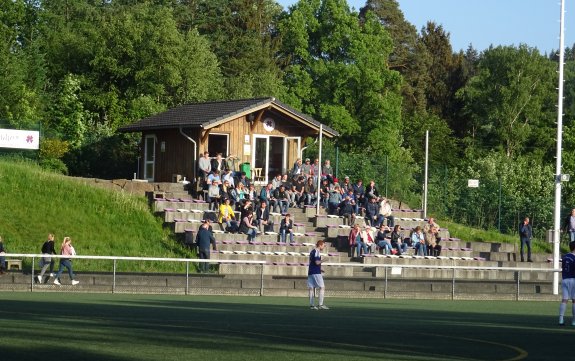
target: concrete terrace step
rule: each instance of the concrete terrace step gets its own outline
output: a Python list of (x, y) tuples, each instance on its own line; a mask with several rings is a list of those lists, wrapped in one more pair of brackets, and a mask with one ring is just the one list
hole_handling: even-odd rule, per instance
[[(263, 251), (268, 252), (296, 252), (309, 254), (315, 245), (308, 243), (304, 245), (300, 243), (292, 243), (270, 242), (258, 242), (258, 244), (250, 244), (246, 241), (241, 241), (239, 242), (227, 240), (217, 241), (217, 249), (221, 251), (228, 251), (232, 252), (236, 251), (255, 252), (259, 252)], [(330, 247), (330, 243), (326, 241), (326, 245), (323, 252), (326, 254), (334, 254), (339, 253)], [(345, 251), (343, 254), (348, 255)]]

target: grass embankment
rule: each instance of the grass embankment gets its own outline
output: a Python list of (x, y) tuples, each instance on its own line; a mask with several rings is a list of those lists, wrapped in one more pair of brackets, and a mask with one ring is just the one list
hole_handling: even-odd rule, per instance
[[(448, 228), (451, 237), (455, 237), (467, 241), (474, 241), (496, 243), (515, 243), (519, 248), (519, 236), (515, 235), (503, 234), (496, 230), (485, 230), (468, 227), (460, 224), (443, 221), (439, 224), (444, 227)], [(532, 248), (533, 252), (542, 253), (552, 253), (552, 245), (541, 240), (535, 239), (532, 242)], [(566, 252), (567, 248), (563, 244), (562, 248), (562, 252)]]
[[(0, 194), (2, 194), (2, 207), (0, 207), (0, 234), (3, 238), (7, 250), (12, 253), (40, 253), (41, 247), (49, 232), (55, 234), (56, 251), (59, 252), (61, 242), (64, 236), (70, 236), (78, 255), (154, 257), (191, 257), (191, 252), (176, 242), (168, 230), (163, 229), (162, 222), (151, 213), (145, 198), (103, 189), (94, 188), (69, 179), (63, 176), (43, 171), (37, 166), (31, 163), (0, 160)], [(184, 270), (186, 266), (160, 262), (118, 262), (118, 271), (154, 271), (167, 272)], [(74, 262), (75, 270), (103, 271), (107, 272), (112, 270), (112, 261), (78, 260)], [(29, 260), (25, 260), (25, 267), (30, 265)]]

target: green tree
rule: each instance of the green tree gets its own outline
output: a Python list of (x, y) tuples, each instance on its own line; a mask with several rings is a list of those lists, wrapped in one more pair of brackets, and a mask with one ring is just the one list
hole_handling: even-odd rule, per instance
[(515, 153), (520, 153), (527, 147), (544, 147), (543, 152), (548, 153), (553, 119), (552, 112), (556, 98), (554, 81), (556, 77), (554, 64), (543, 56), (535, 49), (522, 45), (517, 48), (513, 47), (502, 47), (490, 48), (483, 53), (478, 65), (478, 72), (461, 91), (459, 95), (464, 99), (466, 112), (471, 121), (471, 127), (468, 131), (468, 136), (483, 147), (501, 147), (510, 158)]

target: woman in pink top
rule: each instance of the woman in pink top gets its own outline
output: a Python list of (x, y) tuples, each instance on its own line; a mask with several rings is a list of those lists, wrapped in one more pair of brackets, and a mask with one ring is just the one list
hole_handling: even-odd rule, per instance
[[(76, 285), (80, 281), (74, 280), (74, 276), (72, 266), (72, 260), (68, 258), (60, 258), (60, 262), (59, 269), (55, 277), (54, 284), (61, 285), (60, 280), (60, 276), (65, 268), (67, 269), (71, 280), (72, 285)], [(73, 256), (76, 254), (74, 249), (71, 243), (70, 237), (65, 237), (62, 243), (61, 248), (61, 256)]]

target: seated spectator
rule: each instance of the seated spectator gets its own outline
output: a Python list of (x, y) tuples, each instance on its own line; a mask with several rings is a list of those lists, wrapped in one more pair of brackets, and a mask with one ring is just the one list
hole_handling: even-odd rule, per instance
[(438, 227), (433, 226), (426, 232), (424, 232), (425, 241), (427, 249), (427, 255), (436, 257), (439, 256), (441, 252), (441, 247), (438, 243), (438, 237), (440, 242)]
[(276, 199), (274, 196), (274, 192), (273, 188), (272, 183), (268, 183), (267, 186), (263, 187), (262, 188), (260, 192), (259, 199), (260, 202), (264, 202), (268, 204), (267, 205), (268, 209), (272, 210), (275, 208), (276, 204)]
[(279, 188), (282, 184), (282, 176), (281, 174), (277, 174), (272, 180), (271, 182), (272, 184), (272, 190), (275, 190)]
[(283, 219), (281, 221), (279, 230), (280, 232), (280, 238), (281, 242), (285, 243), (286, 241), (287, 235), (289, 234), (290, 239), (290, 243), (293, 243), (293, 219), (292, 221), (291, 216), (288, 212)]
[(252, 213), (248, 213), (242, 220), (240, 226), (240, 232), (248, 235), (248, 240), (250, 243), (254, 241), (256, 237), (257, 233), (257, 228), (253, 223), (253, 211)]
[(254, 184), (250, 184), (246, 193), (244, 199), (250, 200), (252, 203), (253, 204), (257, 203), (258, 199), (257, 193), (255, 189), (255, 185)]
[(330, 191), (332, 190), (327, 179), (323, 179), (321, 184), (320, 191), (320, 205), (324, 207), (324, 209), (328, 210), (328, 203)]
[(282, 184), (280, 184), (284, 186), (287, 196), (288, 200), (288, 203), (290, 207), (294, 207), (295, 205), (295, 193), (293, 187), (293, 183), (288, 179), (288, 175), (286, 174), (282, 176)]
[(342, 193), (343, 194), (347, 194), (349, 190), (351, 190), (353, 194), (353, 185), (351, 184), (349, 176), (345, 176), (344, 179), (343, 183), (341, 184), (340, 185)]
[(225, 169), (221, 177), (223, 182), (228, 181), (229, 186), (233, 188), (235, 188), (235, 181), (233, 175), (233, 173), (231, 169)]
[(283, 184), (279, 187), (279, 188), (274, 191), (274, 197), (276, 200), (276, 208), (275, 206), (274, 208), (274, 212), (275, 211), (277, 207), (282, 215), (284, 215), (288, 213), (288, 207), (289, 203), (288, 194)]
[(313, 177), (311, 177), (307, 179), (304, 189), (305, 197), (305, 205), (315, 205), (316, 203), (317, 194), (316, 189), (316, 185), (313, 180)]
[(363, 244), (361, 236), (361, 230), (359, 226), (359, 224), (355, 224), (353, 228), (352, 228), (348, 237), (348, 242), (350, 247), (350, 256), (353, 256), (353, 253), (351, 251), (353, 251), (353, 247), (355, 247), (357, 252), (357, 258), (361, 257), (362, 251), (365, 253), (367, 252), (367, 247)]
[(402, 236), (399, 225), (395, 225), (392, 232), (391, 233), (391, 244), (392, 248), (397, 250), (397, 254), (400, 255), (403, 253), (407, 252), (407, 247), (408, 247), (407, 243), (403, 242), (402, 241)]
[(240, 209), (239, 208), (243, 203), (246, 197), (247, 191), (243, 183), (238, 183), (238, 185), (235, 190), (236, 196), (236, 209)]
[(245, 200), (243, 205), (240, 209), (240, 220), (242, 220), (249, 214), (253, 212), (254, 212), (254, 204), (249, 200)]
[(256, 212), (256, 218), (255, 222), (258, 227), (259, 231), (263, 233), (264, 232), (273, 231), (273, 222), (270, 218), (270, 213), (265, 202), (261, 202)]
[(234, 233), (238, 232), (239, 228), (237, 223), (235, 219), (235, 214), (230, 204), (230, 198), (225, 198), (223, 202), (219, 207), (218, 222), (223, 230), (228, 231), (226, 232)]
[(208, 175), (208, 184), (212, 184), (214, 181), (218, 184), (216, 185), (221, 185), (222, 183), (219, 171), (216, 170), (214, 171)]
[(304, 205), (306, 200), (305, 191), (305, 177), (301, 174), (297, 179), (293, 186), (293, 189), (295, 204), (300, 208)]
[(375, 227), (378, 223), (382, 222), (378, 222), (379, 210), (379, 205), (376, 198), (370, 198), (367, 202), (365, 209), (365, 223)]
[(349, 195), (346, 195), (342, 202), (339, 205), (339, 215), (343, 217), (344, 223), (344, 224), (349, 225), (353, 225), (355, 222), (355, 203), (354, 201), (350, 199)]
[(412, 242), (415, 248), (416, 255), (423, 256), (427, 255), (427, 251), (425, 242), (425, 238), (420, 226), (417, 226), (413, 231), (411, 237)]
[(332, 189), (329, 193), (328, 204), (328, 214), (333, 215), (337, 215), (338, 209), (339, 206), (342, 201), (342, 197), (341, 195), (339, 186), (335, 185), (333, 191)]
[(383, 220), (385, 219), (388, 227), (393, 228), (394, 226), (394, 217), (392, 214), (392, 210), (390, 202), (384, 197), (382, 197), (379, 206), (379, 211), (378, 222), (379, 224), (383, 224)]
[(221, 190), (216, 180), (213, 180), (211, 184), (208, 189), (207, 200), (209, 203), (209, 208), (212, 210), (218, 210), (221, 198)]
[(368, 250), (369, 253), (374, 253), (377, 246), (375, 242), (375, 237), (373, 233), (373, 231), (371, 227), (366, 225), (361, 233), (361, 239), (364, 245), (364, 249)]
[(392, 252), (392, 245), (390, 240), (388, 237), (390, 231), (389, 227), (385, 226), (386, 225), (381, 224), (375, 238), (378, 246), (381, 251), (385, 254), (391, 254)]
[(251, 182), (249, 178), (248, 179), (245, 172), (241, 172), (240, 174), (239, 183), (242, 183), (245, 188), (249, 188), (251, 184)]
[(235, 190), (230, 185), (228, 181), (223, 181), (222, 185), (221, 186), (221, 200), (226, 199), (226, 198), (230, 199), (230, 204), (234, 206), (235, 202), (233, 199), (235, 196)]

